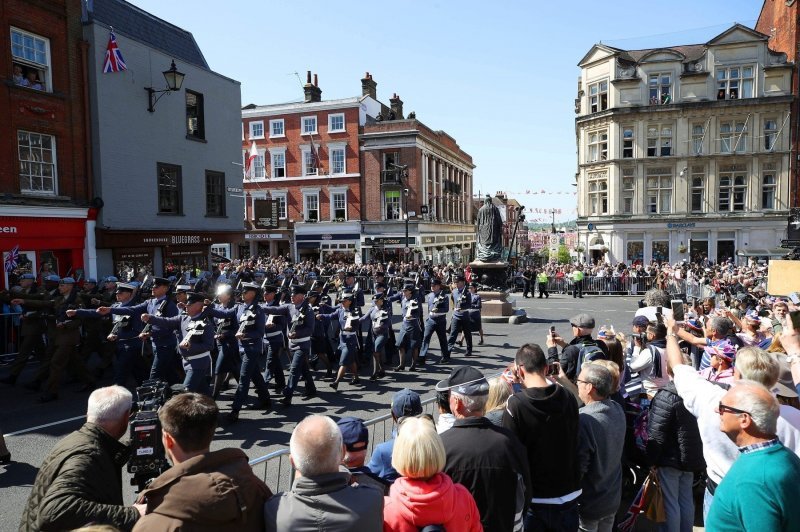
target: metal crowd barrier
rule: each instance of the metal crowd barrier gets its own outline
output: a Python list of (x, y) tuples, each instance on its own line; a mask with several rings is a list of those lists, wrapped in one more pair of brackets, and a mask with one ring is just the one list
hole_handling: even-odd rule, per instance
[(20, 321), (21, 313), (12, 313), (0, 313), (0, 365), (8, 364), (12, 362), (19, 350), (21, 340), (20, 329)]
[[(623, 278), (619, 277), (602, 277), (586, 276), (583, 281), (583, 293), (588, 294), (593, 294), (608, 295), (612, 294), (621, 295), (641, 295), (656, 285), (656, 277), (638, 277), (634, 278), (630, 277)], [(557, 293), (571, 293), (573, 289), (574, 284), (571, 280), (564, 278), (549, 278), (548, 283), (548, 292)], [(531, 286), (538, 291), (538, 284), (534, 281)]]

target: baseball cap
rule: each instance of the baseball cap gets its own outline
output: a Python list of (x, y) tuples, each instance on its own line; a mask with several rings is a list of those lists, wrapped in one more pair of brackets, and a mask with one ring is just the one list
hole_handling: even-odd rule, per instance
[(405, 388), (397, 392), (393, 397), (391, 407), (392, 412), (398, 419), (405, 416), (412, 416), (422, 414), (422, 406), (419, 394), (409, 389)]
[(337, 423), (342, 435), (343, 442), (347, 450), (352, 452), (361, 451), (365, 451), (367, 447), (369, 439), (369, 434), (368, 429), (362, 419), (347, 416), (340, 419)]
[(585, 313), (580, 313), (570, 319), (571, 325), (582, 328), (591, 329), (595, 328), (595, 322), (594, 318), (589, 315)]
[(489, 390), (489, 384), (485, 377), (475, 368), (468, 366), (461, 366), (453, 370), (448, 378), (437, 383), (435, 387), (436, 391), (446, 391), (450, 390), (460, 394), (471, 396), (488, 394)]
[(634, 326), (641, 327), (647, 327), (650, 323), (647, 317), (646, 316), (642, 316), (640, 315), (635, 317), (632, 322), (633, 327)]

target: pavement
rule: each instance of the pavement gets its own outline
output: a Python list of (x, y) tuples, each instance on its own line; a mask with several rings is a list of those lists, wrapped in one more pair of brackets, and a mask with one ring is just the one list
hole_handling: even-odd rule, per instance
[[(458, 365), (469, 364), (489, 375), (502, 371), (512, 360), (519, 346), (528, 342), (544, 344), (550, 326), (554, 325), (558, 333), (566, 338), (570, 338), (569, 318), (580, 312), (586, 312), (594, 316), (598, 327), (613, 325), (616, 330), (628, 331), (640, 297), (610, 296), (586, 296), (582, 299), (575, 299), (568, 295), (552, 294), (549, 299), (523, 299), (519, 293), (511, 298), (518, 308), (525, 308), (529, 322), (518, 325), (498, 323), (484, 324), (485, 345), (477, 345), (478, 336), (474, 335), (475, 345), (472, 358), (464, 358), (464, 350), (457, 347), (452, 356), (452, 363), (444, 367), (429, 364), (439, 358), (438, 340), (432, 340), (428, 366), (421, 372), (388, 373), (386, 378), (376, 383), (367, 382), (368, 370), (362, 370), (362, 385), (353, 387), (344, 380), (337, 393), (331, 389), (328, 380), (322, 379), (325, 370), (315, 372), (318, 397), (305, 401), (296, 395), (292, 408), (281, 408), (275, 400), (275, 409), (267, 413), (257, 410), (242, 409), (239, 423), (218, 428), (211, 450), (227, 447), (240, 447), (252, 460), (278, 449), (286, 448), (294, 426), (308, 414), (326, 414), (336, 418), (347, 415), (368, 419), (387, 414), (393, 393), (406, 387), (416, 390), (423, 398), (432, 396), (435, 383), (448, 375), (452, 368)], [(75, 393), (78, 384), (63, 384), (59, 401), (42, 405), (36, 402), (38, 395), (19, 386), (0, 385), (0, 423), (14, 462), (0, 468), (0, 532), (15, 530), (39, 466), (57, 441), (83, 424), (88, 393)], [(125, 503), (132, 503), (135, 498), (134, 488), (127, 485), (128, 472), (123, 472), (123, 491)], [(223, 393), (218, 403), (223, 414), (229, 410), (233, 389)], [(267, 484), (275, 486), (274, 472), (266, 475)], [(33, 368), (29, 368), (21, 380), (26, 380)], [(0, 376), (4, 376), (7, 370), (0, 368)], [(382, 429), (389, 430), (390, 423)]]

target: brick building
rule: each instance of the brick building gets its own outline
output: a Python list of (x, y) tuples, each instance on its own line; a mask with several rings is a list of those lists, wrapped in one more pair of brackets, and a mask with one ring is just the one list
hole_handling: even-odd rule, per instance
[[(89, 207), (93, 196), (90, 159), (91, 149), (86, 101), (88, 88), (86, 78), (87, 50), (82, 38), (81, 0), (55, 0), (48, 2), (32, 2), (28, 0), (5, 0), (0, 6), (0, 46), (6, 51), (0, 55), (0, 71), (3, 83), (0, 93), (0, 193), (0, 247), (4, 259), (13, 248), (18, 247), (20, 256), (19, 266), (12, 276), (28, 271), (41, 275), (48, 273), (82, 275), (90, 258), (85, 254), (87, 227), (92, 225), (95, 210)], [(5, 273), (0, 281), (0, 287), (8, 287), (9, 274)]]
[[(755, 28), (760, 33), (769, 36), (768, 45), (772, 50), (786, 54), (788, 61), (797, 65), (798, 51), (800, 44), (800, 34), (797, 29), (800, 22), (800, 10), (796, 1), (774, 0), (764, 0)], [(792, 112), (790, 123), (791, 150), (796, 154), (800, 152), (800, 113), (800, 74), (797, 67), (792, 72), (792, 92), (795, 97), (792, 106)], [(790, 181), (791, 207), (800, 207), (800, 161), (795, 157), (790, 159)]]

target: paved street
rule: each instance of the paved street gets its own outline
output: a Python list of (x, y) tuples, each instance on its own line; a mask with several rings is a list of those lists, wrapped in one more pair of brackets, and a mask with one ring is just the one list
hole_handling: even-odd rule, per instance
[[(239, 445), (252, 459), (288, 445), (292, 429), (299, 420), (310, 413), (324, 413), (333, 416), (354, 415), (369, 419), (387, 413), (392, 393), (407, 386), (429, 397), (435, 383), (445, 377), (452, 366), (438, 367), (429, 364), (426, 371), (414, 374), (393, 372), (381, 383), (371, 383), (362, 378), (363, 386), (355, 388), (344, 382), (336, 393), (332, 391), (327, 380), (318, 379), (325, 371), (317, 371), (318, 397), (306, 402), (297, 397), (293, 407), (266, 413), (243, 410), (240, 422), (228, 428), (219, 428), (212, 449)], [(0, 404), (4, 405), (0, 417), (0, 425), (5, 432), (14, 463), (0, 467), (0, 532), (16, 530), (19, 517), (40, 463), (58, 439), (81, 425), (84, 419), (62, 421), (84, 415), (87, 394), (73, 392), (74, 384), (64, 386), (59, 402), (46, 405), (36, 404), (37, 395), (20, 387), (13, 388), (4, 386), (0, 390)], [(583, 310), (595, 315), (598, 327), (611, 324), (626, 331), (636, 309), (637, 297), (608, 297), (590, 296), (577, 300), (569, 296), (554, 294), (548, 299), (515, 299), (518, 307), (526, 308), (530, 321), (521, 325), (485, 324), (486, 344), (478, 346), (476, 336), (475, 355), (467, 361), (487, 374), (497, 373), (512, 360), (517, 348), (525, 342), (543, 342), (548, 328), (553, 323), (560, 334), (569, 337), (569, 317)], [(233, 391), (224, 393), (219, 403), (223, 412), (228, 411)], [(468, 363), (458, 347), (453, 355), (454, 364)], [(125, 502), (131, 502), (135, 496), (132, 488), (126, 486)], [(433, 339), (431, 352), (433, 361), (438, 358), (437, 340)]]

